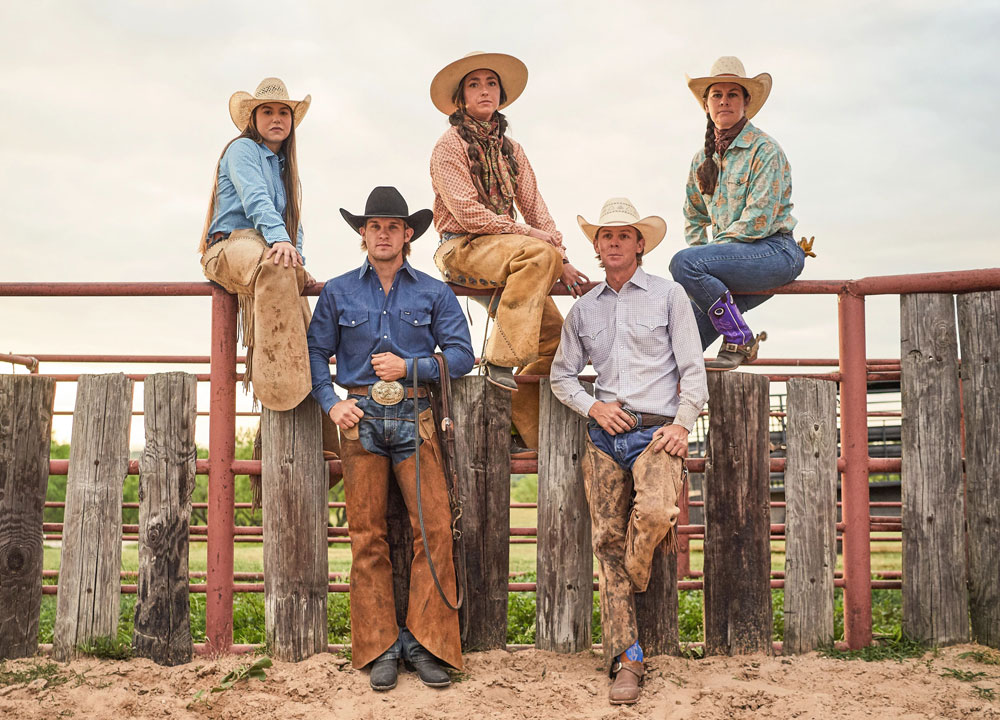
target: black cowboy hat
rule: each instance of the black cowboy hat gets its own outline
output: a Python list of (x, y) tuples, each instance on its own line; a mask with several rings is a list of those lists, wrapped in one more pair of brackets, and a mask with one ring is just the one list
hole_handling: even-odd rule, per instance
[(406, 201), (395, 187), (389, 186), (381, 186), (373, 189), (367, 200), (364, 214), (360, 215), (351, 214), (344, 208), (340, 208), (340, 213), (352, 228), (359, 231), (370, 218), (402, 218), (413, 231), (410, 241), (414, 241), (427, 230), (433, 219), (433, 212), (429, 209), (423, 209), (409, 215)]

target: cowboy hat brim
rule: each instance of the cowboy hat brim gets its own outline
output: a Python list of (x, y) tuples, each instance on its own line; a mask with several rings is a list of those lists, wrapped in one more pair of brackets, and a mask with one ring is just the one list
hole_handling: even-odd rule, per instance
[(623, 227), (628, 226), (635, 227), (641, 234), (645, 242), (643, 254), (648, 254), (664, 239), (667, 228), (666, 223), (660, 216), (650, 216), (634, 222), (622, 221), (616, 221), (599, 224), (588, 223), (583, 216), (577, 215), (578, 224), (589, 241), (596, 246), (596, 236), (599, 229), (603, 227)]
[(244, 91), (238, 91), (231, 96), (229, 103), (229, 108), (231, 117), (235, 125), (241, 132), (245, 130), (250, 120), (253, 110), (260, 105), (270, 103), (277, 103), (286, 105), (292, 110), (294, 125), (296, 129), (306, 114), (311, 103), (311, 95), (307, 95), (300, 101), (261, 98), (257, 98)]
[(705, 93), (712, 84), (730, 82), (741, 85), (749, 93), (750, 97), (745, 109), (745, 115), (749, 119), (756, 115), (766, 101), (770, 93), (772, 85), (772, 76), (768, 73), (761, 73), (751, 78), (742, 77), (734, 75), (720, 75), (705, 77), (692, 78), (686, 75), (687, 84), (701, 109), (705, 111)]
[(419, 210), (409, 215), (380, 214), (366, 215), (355, 215), (340, 207), (340, 213), (347, 222), (355, 231), (359, 231), (369, 219), (376, 217), (402, 218), (413, 231), (410, 242), (414, 241), (428, 229), (433, 219), (433, 212), (429, 209)]
[(469, 73), (478, 69), (490, 69), (498, 75), (506, 95), (506, 101), (497, 109), (503, 109), (515, 101), (526, 87), (528, 72), (526, 65), (516, 57), (501, 53), (472, 53), (447, 65), (435, 75), (430, 87), (430, 96), (433, 104), (441, 112), (450, 116), (457, 108), (452, 99), (462, 79)]

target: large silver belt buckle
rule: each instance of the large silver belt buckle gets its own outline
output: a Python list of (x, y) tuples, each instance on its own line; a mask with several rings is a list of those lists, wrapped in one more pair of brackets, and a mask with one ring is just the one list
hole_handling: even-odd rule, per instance
[(371, 387), (371, 397), (377, 403), (384, 406), (390, 406), (395, 405), (402, 401), (405, 395), (405, 390), (402, 384), (397, 381), (388, 382), (380, 380)]

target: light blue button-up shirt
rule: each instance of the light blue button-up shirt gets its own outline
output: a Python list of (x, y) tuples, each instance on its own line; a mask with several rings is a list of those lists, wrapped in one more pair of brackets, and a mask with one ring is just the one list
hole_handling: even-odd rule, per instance
[[(286, 205), (285, 191), (281, 176), (285, 156), (276, 154), (263, 143), (258, 144), (247, 138), (239, 138), (229, 145), (219, 164), (215, 213), (208, 232), (209, 237), (217, 232), (228, 234), (238, 229), (256, 228), (262, 234), (268, 246), (281, 242), (290, 242), (283, 215)], [(302, 256), (303, 229), (300, 221), (295, 247)]]

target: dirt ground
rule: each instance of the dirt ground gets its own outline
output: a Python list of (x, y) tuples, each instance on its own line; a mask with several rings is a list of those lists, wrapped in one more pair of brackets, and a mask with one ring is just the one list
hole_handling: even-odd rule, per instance
[[(117, 719), (132, 718), (237, 718), (246, 720), (336, 718), (387, 719), (496, 718), (560, 720), (582, 718), (698, 718), (702, 720), (756, 718), (887, 718), (905, 720), (932, 718), (1000, 718), (1000, 667), (957, 657), (976, 646), (960, 646), (932, 652), (917, 660), (870, 662), (829, 659), (813, 654), (791, 658), (756, 656), (694, 660), (662, 656), (650, 660), (641, 702), (630, 708), (615, 708), (606, 703), (607, 680), (599, 670), (599, 656), (591, 652), (568, 656), (533, 650), (469, 653), (465, 671), (449, 690), (432, 690), (401, 668), (397, 689), (377, 694), (369, 689), (367, 674), (353, 670), (345, 658), (329, 654), (318, 655), (298, 664), (275, 662), (264, 678), (241, 681), (224, 692), (210, 693), (226, 673), (249, 661), (247, 657), (199, 658), (186, 665), (166, 669), (144, 659), (121, 661), (80, 659), (66, 665), (49, 666), (50, 677), (0, 685), (0, 718), (15, 720), (52, 720), (59, 717)], [(47, 656), (8, 662), (0, 668), (6, 674), (49, 665)]]

